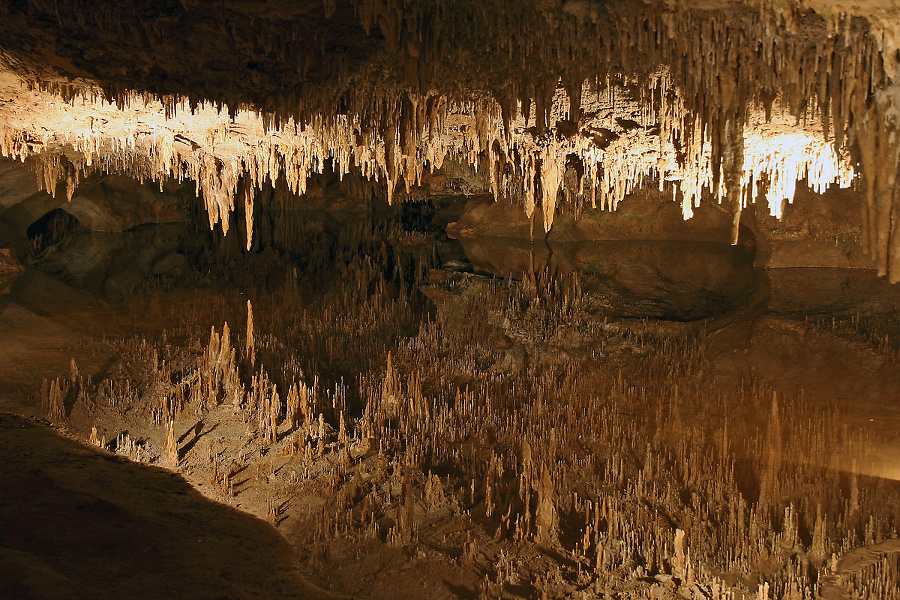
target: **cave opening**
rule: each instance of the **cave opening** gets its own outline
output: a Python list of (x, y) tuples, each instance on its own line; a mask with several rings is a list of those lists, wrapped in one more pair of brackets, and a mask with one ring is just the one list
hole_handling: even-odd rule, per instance
[(38, 219), (27, 228), (26, 234), (31, 244), (33, 256), (38, 256), (51, 247), (60, 243), (76, 230), (79, 224), (78, 219), (73, 215), (62, 208), (56, 208)]

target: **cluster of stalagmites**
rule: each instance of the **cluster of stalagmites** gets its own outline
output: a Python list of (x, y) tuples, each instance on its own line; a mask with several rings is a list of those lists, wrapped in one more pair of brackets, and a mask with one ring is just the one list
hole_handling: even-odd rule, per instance
[[(776, 217), (802, 178), (819, 192), (830, 184), (851, 185), (854, 163), (861, 167), (867, 201), (862, 220), (863, 242), (881, 273), (900, 280), (900, 226), (891, 216), (900, 202), (895, 176), (900, 165), (900, 145), (896, 140), (900, 91), (893, 37), (887, 24), (836, 13), (824, 19), (811, 12), (743, 8), (732, 11), (642, 8), (612, 15), (614, 34), (602, 31), (591, 11), (572, 8), (555, 27), (556, 37), (515, 29), (534, 25), (517, 10), (506, 17), (486, 9), (482, 19), (495, 29), (499, 47), (509, 49), (509, 62), (530, 56), (571, 56), (548, 63), (560, 70), (540, 81), (523, 79), (512, 70), (506, 87), (466, 88), (449, 75), (454, 92), (442, 88), (439, 78), (422, 79), (424, 65), (404, 70), (400, 81), (357, 80), (342, 98), (343, 113), (308, 99), (308, 105), (272, 112), (218, 108), (169, 96), (159, 98), (125, 91), (106, 99), (97, 89), (52, 81), (39, 83), (41, 90), (62, 94), (62, 99), (33, 90), (17, 94), (33, 111), (25, 119), (7, 118), (0, 144), (0, 154), (22, 158), (38, 154), (39, 179), (52, 194), (63, 180), (70, 195), (84, 171), (99, 168), (162, 182), (169, 177), (194, 179), (208, 209), (210, 226), (220, 222), (226, 232), (235, 204), (246, 204), (247, 247), (252, 239), (254, 190), (283, 177), (293, 192), (303, 194), (308, 176), (331, 163), (339, 174), (355, 169), (371, 179), (386, 183), (389, 202), (402, 184), (408, 191), (449, 157), (488, 171), (494, 196), (516, 198), (529, 216), (540, 209), (548, 230), (561, 203), (615, 208), (633, 189), (648, 184), (669, 185), (687, 219), (703, 197), (725, 204), (734, 215), (736, 233), (742, 207), (764, 195)], [(439, 25), (436, 14), (419, 5), (399, 7), (387, 3), (362, 3), (357, 10), (366, 27), (380, 27), (399, 62), (411, 59), (410, 43), (422, 44), (421, 53), (443, 61), (451, 56), (446, 37), (423, 33)], [(61, 123), (51, 135), (34, 126), (53, 101)], [(53, 152), (65, 147), (66, 159)]]
[[(312, 299), (300, 299), (296, 279), (268, 299), (239, 305), (246, 330), (187, 328), (179, 334), (192, 340), (185, 349), (166, 341), (128, 340), (117, 347), (127, 370), (94, 386), (82, 383), (74, 364), (69, 377), (44, 384), (41, 394), (51, 420), (78, 422), (77, 415), (89, 415), (92, 442), (114, 433), (116, 444), (104, 444), (134, 457), (182, 466), (196, 479), (213, 483), (219, 497), (260, 498), (259, 514), (278, 523), (290, 517), (304, 523), (311, 565), (329, 565), (330, 549), (350, 540), (440, 551), (485, 575), (483, 598), (500, 597), (504, 590), (523, 582), (560, 595), (577, 588), (598, 596), (627, 589), (637, 597), (737, 598), (741, 589), (760, 598), (812, 598), (838, 566), (835, 557), (856, 547), (895, 537), (900, 520), (896, 486), (858, 475), (855, 466), (844, 464), (837, 449), (849, 447), (865, 462), (866, 442), (849, 433), (838, 411), (809, 411), (802, 394), (782, 398), (757, 380), (746, 383), (729, 395), (705, 382), (706, 360), (698, 334), (663, 332), (651, 324), (617, 322), (590, 316), (581, 308), (578, 276), (552, 277), (546, 271), (525, 282), (485, 282), (467, 292), (463, 281), (454, 303), (409, 335), (415, 293), (405, 288), (404, 263), (378, 240), (364, 244), (346, 235), (345, 248), (318, 251), (341, 258), (340, 275), (319, 286)], [(575, 352), (562, 361), (540, 360), (537, 350), (562, 339), (603, 348), (603, 355), (639, 354), (641, 361), (616, 368)], [(872, 599), (896, 580), (896, 558), (885, 554), (885, 560), (842, 581)], [(326, 366), (340, 370), (343, 361), (356, 366), (359, 406), (352, 407), (342, 381), (329, 390), (314, 374)], [(531, 364), (510, 372), (497, 341), (498, 322), (507, 336), (536, 349)], [(540, 576), (523, 570), (521, 556), (550, 550), (565, 560), (550, 559)], [(205, 439), (197, 424), (240, 425), (236, 440)], [(125, 439), (120, 414), (152, 430), (152, 441)], [(454, 535), (434, 526), (449, 518), (471, 519), (471, 524)], [(222, 319), (225, 301), (204, 307), (208, 318)], [(416, 287), (427, 282), (427, 269), (410, 272)]]

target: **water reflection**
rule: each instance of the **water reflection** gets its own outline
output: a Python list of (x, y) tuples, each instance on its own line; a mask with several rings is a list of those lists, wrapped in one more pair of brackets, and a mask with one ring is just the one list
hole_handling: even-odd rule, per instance
[(721, 315), (746, 305), (756, 293), (760, 276), (754, 268), (754, 254), (744, 246), (680, 241), (592, 241), (557, 243), (501, 238), (464, 238), (460, 242), (475, 271), (503, 277), (519, 277), (545, 270), (558, 274), (577, 272), (582, 274), (582, 287), (594, 308), (615, 317), (643, 317), (682, 320), (692, 320)]

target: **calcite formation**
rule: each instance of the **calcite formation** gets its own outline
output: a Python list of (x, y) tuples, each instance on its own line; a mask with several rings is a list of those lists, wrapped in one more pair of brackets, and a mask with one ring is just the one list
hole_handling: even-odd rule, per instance
[[(611, 317), (590, 298), (588, 274), (541, 271), (519, 280), (473, 276), (429, 268), (430, 248), (400, 242), (395, 228), (346, 226), (338, 236), (306, 238), (293, 280), (282, 293), (198, 293), (173, 304), (176, 336), (118, 338), (108, 343), (114, 356), (102, 373), (82, 377), (73, 360), (68, 374), (43, 383), (34, 402), (54, 424), (132, 460), (178, 468), (203, 494), (268, 519), (302, 551), (304, 565), (333, 591), (360, 597), (421, 598), (422, 581), (435, 576), (445, 583), (457, 568), (473, 570), (483, 598), (518, 597), (605, 597), (702, 599), (850, 597), (897, 599), (900, 489), (890, 409), (874, 400), (893, 388), (869, 387), (876, 368), (882, 381), (897, 381), (897, 346), (877, 322), (855, 314), (817, 319), (767, 313), (748, 336), (730, 316), (686, 322)], [(423, 320), (417, 306), (420, 290), (434, 297), (438, 315)], [(752, 376), (739, 382), (728, 377), (730, 359), (746, 365)], [(358, 568), (402, 550), (404, 557), (373, 572)], [(138, 296), (137, 315), (150, 313), (153, 300)], [(406, 271), (412, 252), (426, 264)], [(885, 421), (880, 431), (869, 424), (869, 414)], [(412, 592), (401, 583), (408, 577), (416, 583)], [(797, 288), (811, 281), (795, 274)]]
[[(169, 177), (194, 180), (209, 212), (209, 222), (227, 231), (234, 206), (244, 204), (247, 248), (252, 243), (254, 190), (283, 178), (294, 193), (303, 194), (307, 177), (330, 163), (338, 174), (355, 170), (386, 185), (389, 202), (402, 184), (408, 190), (450, 158), (489, 172), (493, 194), (521, 202), (528, 217), (540, 209), (547, 230), (561, 205), (615, 207), (634, 189), (651, 184), (670, 189), (688, 219), (700, 201), (717, 201), (733, 214), (735, 242), (743, 206), (764, 197), (777, 217), (800, 179), (816, 190), (858, 182), (866, 194), (862, 242), (879, 273), (900, 282), (900, 202), (898, 120), (900, 108), (900, 49), (896, 37), (898, 8), (889, 2), (802, 6), (800, 2), (728, 5), (680, 3), (507, 2), (325, 2), (323, 18), (318, 3), (231, 6), (185, 3), (169, 12), (140, 8), (31, 0), (26, 10), (8, 1), (0, 9), (13, 24), (24, 19), (30, 26), (0, 42), (4, 58), (1, 154), (31, 160), (48, 192), (64, 181), (70, 195), (84, 173), (98, 168), (162, 182)], [(116, 49), (117, 31), (131, 27), (142, 33)], [(194, 26), (194, 41), (174, 35), (176, 26)], [(58, 37), (54, 47), (27, 43), (50, 35)], [(225, 82), (219, 63), (235, 70)], [(158, 56), (146, 54), (162, 43)]]

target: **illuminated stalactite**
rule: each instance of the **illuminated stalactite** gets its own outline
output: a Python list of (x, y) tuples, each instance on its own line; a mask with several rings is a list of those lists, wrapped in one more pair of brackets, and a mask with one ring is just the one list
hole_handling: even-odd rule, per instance
[[(354, 164), (369, 178), (388, 180), (391, 193), (401, 177), (407, 186), (420, 184), (426, 163), (437, 168), (448, 155), (479, 165), (479, 156), (491, 147), (491, 186), (496, 196), (521, 194), (528, 217), (541, 205), (545, 229), (551, 228), (567, 155), (575, 154), (587, 168), (580, 194), (605, 210), (614, 210), (629, 194), (651, 181), (679, 183), (671, 189), (681, 193), (684, 218), (690, 218), (705, 189), (721, 202), (727, 194), (723, 181), (715, 191), (709, 140), (697, 135), (681, 165), (676, 147), (655, 131), (656, 123), (641, 126), (628, 119), (638, 108), (632, 102), (603, 102), (587, 87), (582, 93), (583, 106), (597, 116), (586, 119), (578, 135), (570, 137), (532, 137), (522, 114), (517, 114), (507, 135), (497, 103), (481, 102), (478, 109), (450, 104), (436, 127), (421, 126), (427, 134), (404, 133), (417, 142), (398, 158), (383, 145), (354, 144), (358, 131), (344, 122), (291, 134), (286, 131), (266, 132), (260, 118), (250, 113), (239, 114), (233, 123), (213, 109), (202, 107), (167, 119), (162, 104), (150, 102), (135, 109), (118, 109), (100, 100), (92, 103), (53, 104), (53, 97), (36, 92), (22, 92), (21, 104), (35, 106), (40, 115), (19, 112), (8, 117), (3, 133), (2, 154), (23, 159), (37, 151), (41, 184), (53, 194), (59, 181), (66, 181), (69, 197), (85, 172), (98, 168), (162, 182), (168, 177), (193, 179), (206, 204), (211, 228), (220, 222), (226, 234), (239, 190), (247, 217), (247, 248), (252, 242), (253, 190), (284, 176), (291, 192), (303, 194), (308, 176), (322, 169), (329, 158), (343, 174)], [(802, 178), (818, 192), (835, 182), (845, 187), (852, 183), (853, 171), (845, 157), (841, 157), (809, 127), (795, 126), (793, 118), (776, 115), (768, 124), (758, 111), (745, 129), (741, 191), (745, 202), (754, 202), (759, 194), (757, 183), (762, 177), (769, 182), (766, 194), (771, 214), (780, 217), (783, 201), (791, 202), (797, 181)], [(561, 89), (552, 103), (552, 115), (561, 114), (570, 99)], [(61, 165), (60, 156), (46, 148), (68, 149), (76, 167)], [(53, 122), (60, 129), (45, 133), (29, 123)], [(522, 174), (523, 190), (505, 173)]]
[[(814, 189), (851, 184), (854, 161), (861, 167), (868, 205), (862, 217), (864, 243), (880, 273), (900, 281), (900, 220), (891, 217), (900, 205), (898, 124), (900, 120), (900, 63), (889, 20), (865, 22), (835, 13), (825, 19), (794, 9), (777, 12), (743, 7), (735, 12), (650, 8), (613, 15), (614, 34), (605, 34), (593, 13), (547, 16), (554, 35), (521, 36), (520, 27), (536, 27), (522, 11), (506, 14), (489, 5), (474, 26), (496, 33), (496, 48), (508, 51), (510, 64), (523, 55), (577, 57), (568, 70), (536, 81), (511, 71), (507, 87), (489, 93), (458, 85), (449, 90), (423, 77), (422, 55), (441, 65), (459, 60), (458, 71), (491, 74), (492, 66), (471, 63), (473, 55), (448, 46), (446, 36), (424, 34), (442, 24), (427, 4), (360, 1), (356, 8), (363, 27), (381, 29), (390, 55), (398, 64), (399, 79), (377, 80), (381, 73), (354, 82), (336, 113), (333, 90), (297, 99), (298, 104), (268, 111), (127, 91), (39, 77), (30, 91), (19, 87), (10, 71), (2, 76), (4, 92), (13, 95), (17, 112), (5, 115), (0, 151), (4, 156), (40, 156), (39, 176), (45, 188), (55, 194), (56, 182), (66, 181), (69, 195), (87, 170), (101, 169), (153, 180), (192, 178), (205, 201), (211, 227), (220, 222), (226, 232), (242, 180), (247, 216), (247, 248), (252, 244), (252, 190), (283, 177), (292, 193), (304, 194), (307, 178), (330, 161), (341, 176), (354, 166), (370, 179), (387, 183), (387, 200), (392, 203), (402, 180), (407, 191), (448, 157), (479, 167), (489, 164), (493, 194), (519, 198), (529, 218), (540, 208), (546, 230), (553, 226), (568, 156), (577, 156), (586, 171), (578, 195), (611, 211), (633, 190), (652, 182), (669, 183), (686, 219), (706, 196), (730, 207), (738, 225), (741, 209), (765, 192), (771, 214), (778, 216), (801, 177)], [(823, 35), (811, 40), (803, 27), (821, 28)], [(65, 152), (67, 162), (54, 158), (53, 151)], [(29, 69), (7, 57), (20, 73)], [(41, 125), (52, 120), (52, 132)]]

